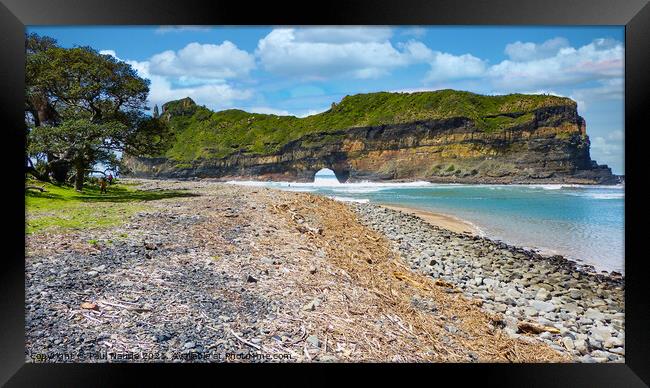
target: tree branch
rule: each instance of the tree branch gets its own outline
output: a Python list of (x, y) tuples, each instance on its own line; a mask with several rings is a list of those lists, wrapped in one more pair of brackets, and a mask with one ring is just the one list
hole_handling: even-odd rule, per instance
[(103, 174), (105, 176), (107, 175), (106, 172), (104, 172), (96, 170), (95, 170), (88, 171), (89, 174), (94, 173), (96, 172), (97, 173)]
[(27, 185), (25, 188), (26, 191), (30, 189), (39, 190), (37, 191), (43, 192), (47, 192), (43, 185), (43, 187), (32, 185)]

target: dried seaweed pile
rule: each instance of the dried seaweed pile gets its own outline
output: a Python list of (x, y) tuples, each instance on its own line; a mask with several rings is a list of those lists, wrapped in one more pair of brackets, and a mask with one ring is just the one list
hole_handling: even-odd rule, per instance
[(546, 362), (569, 361), (564, 356), (531, 338), (531, 342), (509, 338), (499, 328), (500, 318), (482, 312), (476, 302), (466, 300), (452, 284), (414, 273), (402, 263), (382, 236), (360, 224), (345, 204), (328, 199), (307, 194), (292, 194), (273, 207), (276, 213), (294, 226), (296, 231), (307, 237), (307, 247), (326, 250), (326, 260), (331, 266), (329, 279), (316, 277), (306, 271), (300, 274), (304, 279), (293, 279), (304, 285), (310, 285), (321, 300), (318, 310), (308, 315), (307, 320), (324, 331), (321, 335), (329, 338), (329, 343), (348, 343), (354, 338), (355, 351), (349, 354), (350, 359), (366, 361), (429, 361), (452, 362), (485, 361), (494, 362)]

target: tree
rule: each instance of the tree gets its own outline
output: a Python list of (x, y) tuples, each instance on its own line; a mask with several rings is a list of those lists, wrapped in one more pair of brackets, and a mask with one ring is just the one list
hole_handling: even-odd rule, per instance
[(52, 152), (65, 155), (67, 159), (75, 169), (76, 173), (75, 182), (75, 188), (82, 191), (86, 170), (98, 161), (113, 161), (115, 154), (111, 151), (115, 150), (112, 139), (119, 137), (126, 128), (123, 124), (114, 121), (103, 124), (96, 124), (84, 119), (64, 120), (59, 126), (42, 126), (36, 127), (31, 131), (30, 153)]
[(153, 114), (153, 118), (159, 118), (159, 111), (157, 103), (154, 107)]
[[(40, 72), (47, 60), (46, 51), (52, 48), (57, 47), (54, 39), (47, 37), (41, 37), (36, 34), (29, 34), (26, 38), (26, 84), (25, 103), (26, 121), (28, 124), (26, 127), (27, 135), (30, 124), (36, 126), (43, 124), (54, 124), (59, 121), (60, 117), (48, 99), (45, 87), (39, 80)], [(54, 173), (55, 179), (60, 180), (65, 178), (56, 164), (56, 157), (51, 154), (46, 155), (44, 160), (37, 160), (36, 167), (32, 162), (30, 156), (26, 154), (26, 163), (27, 171), (41, 180), (49, 180), (49, 173)], [(27, 136), (27, 145), (29, 148), (29, 136)], [(48, 159), (51, 163), (47, 164)]]
[(28, 152), (32, 154), (38, 154), (50, 152), (65, 156), (65, 158), (75, 170), (75, 187), (78, 191), (83, 189), (83, 184), (86, 174), (96, 163), (100, 162), (112, 169), (120, 164), (115, 151), (126, 152), (137, 155), (155, 155), (167, 148), (169, 136), (165, 134), (167, 127), (158, 120), (150, 118), (141, 118), (140, 122), (135, 127), (130, 127), (118, 121), (110, 121), (99, 123), (95, 123), (87, 119), (75, 119), (65, 120), (57, 126), (43, 126), (35, 127), (30, 134), (31, 140)]
[(58, 47), (54, 39), (47, 37), (41, 37), (36, 34), (29, 34), (26, 38), (26, 82), (25, 105), (26, 113), (31, 114), (31, 119), (36, 127), (42, 124), (55, 124), (59, 119), (58, 114), (54, 108), (48, 96), (47, 84), (43, 80), (43, 72), (49, 65), (49, 51)]
[(31, 156), (45, 162), (47, 173), (51, 173), (57, 181), (65, 180), (70, 170), (75, 169), (75, 186), (81, 190), (85, 173), (98, 161), (117, 163), (114, 152), (128, 150), (129, 154), (140, 155), (160, 152), (160, 147), (167, 144), (167, 127), (156, 118), (152, 119), (144, 114), (149, 88), (149, 81), (140, 77), (130, 65), (109, 55), (102, 55), (90, 47), (61, 48), (50, 38), (31, 34), (26, 37), (27, 68), (26, 89), (26, 122), (29, 129), (28, 146)]

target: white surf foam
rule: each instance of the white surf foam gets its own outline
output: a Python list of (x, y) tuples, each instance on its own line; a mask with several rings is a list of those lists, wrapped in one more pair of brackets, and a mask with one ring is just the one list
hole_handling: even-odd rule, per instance
[(588, 198), (605, 200), (614, 199), (619, 199), (624, 198), (624, 193), (569, 193), (569, 195)]
[(369, 201), (369, 199), (360, 199), (347, 197), (337, 196), (332, 196), (328, 198), (331, 198), (338, 201), (345, 202), (364, 203), (368, 203)]
[(335, 180), (329, 179), (318, 179), (314, 182), (306, 182), (270, 181), (248, 181), (232, 180), (225, 183), (246, 186), (254, 186), (277, 187), (283, 188), (287, 187), (312, 188), (326, 188), (351, 190), (355, 190), (359, 192), (404, 187), (432, 187), (433, 185), (429, 182), (424, 181), (406, 182), (369, 182), (341, 183)]

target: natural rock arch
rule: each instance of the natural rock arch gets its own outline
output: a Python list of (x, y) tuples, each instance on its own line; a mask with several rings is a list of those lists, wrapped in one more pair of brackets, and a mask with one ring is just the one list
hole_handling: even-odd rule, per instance
[(308, 180), (313, 182), (317, 173), (324, 169), (332, 170), (337, 179), (341, 183), (345, 183), (350, 177), (350, 169), (348, 166), (340, 164), (319, 163), (309, 168)]
[(334, 176), (336, 176), (338, 182), (341, 183), (345, 183), (349, 178), (350, 174), (349, 170), (345, 169), (340, 169), (336, 171), (331, 168), (327, 167), (323, 167), (318, 170), (314, 173), (314, 182), (318, 174), (326, 170), (329, 172), (333, 173)]

